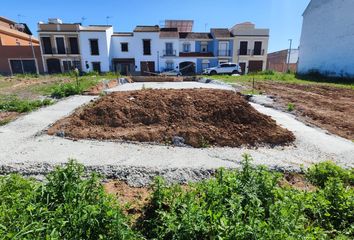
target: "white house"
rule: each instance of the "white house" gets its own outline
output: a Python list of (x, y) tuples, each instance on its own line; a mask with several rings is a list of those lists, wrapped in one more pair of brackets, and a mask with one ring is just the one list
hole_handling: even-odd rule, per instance
[(354, 19), (353, 15), (354, 5), (354, 0), (312, 0), (309, 4), (303, 15), (303, 22), (299, 56), (298, 72), (304, 74), (313, 71), (318, 71), (324, 75), (343, 76), (354, 76)]
[(102, 72), (106, 72), (110, 71), (111, 67), (110, 60), (111, 36), (113, 35), (113, 30), (112, 26), (88, 26), (86, 27), (80, 26), (80, 31), (79, 36), (81, 49), (82, 69), (86, 72), (93, 71)]

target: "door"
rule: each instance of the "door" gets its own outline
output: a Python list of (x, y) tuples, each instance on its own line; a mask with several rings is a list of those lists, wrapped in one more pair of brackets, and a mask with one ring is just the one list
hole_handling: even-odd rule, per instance
[(49, 74), (61, 73), (62, 72), (61, 69), (60, 60), (58, 59), (47, 59), (47, 69)]
[(151, 75), (153, 74), (150, 74), (155, 72), (155, 62), (151, 61), (141, 61), (140, 63), (141, 71), (141, 75)]
[(244, 75), (246, 72), (246, 63), (242, 62), (243, 63), (239, 63), (239, 65), (241, 68), (242, 73), (240, 74)]
[(56, 41), (57, 51), (58, 54), (64, 54), (66, 53), (65, 48), (64, 38), (62, 37), (56, 37)]
[(228, 52), (230, 51), (228, 51), (229, 47), (228, 48), (229, 44), (228, 42), (219, 42), (219, 48), (218, 50), (219, 54), (217, 55), (222, 56), (229, 56)]
[(263, 61), (249, 61), (248, 73), (249, 72), (261, 72), (263, 69)]
[(256, 41), (254, 44), (254, 55), (263, 55), (262, 52), (262, 42), (260, 41)]
[(93, 71), (100, 73), (101, 73), (101, 63), (99, 62), (92, 62), (92, 67)]
[(35, 74), (37, 73), (37, 69), (36, 65), (35, 60), (10, 60), (10, 64), (12, 72), (12, 74)]
[(70, 61), (65, 60), (64, 62), (63, 60), (63, 68), (64, 72), (68, 72), (72, 70), (73, 69), (72, 64), (72, 62)]

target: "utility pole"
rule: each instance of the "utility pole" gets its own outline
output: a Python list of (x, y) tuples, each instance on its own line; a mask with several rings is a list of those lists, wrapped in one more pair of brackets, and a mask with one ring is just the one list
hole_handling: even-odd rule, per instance
[(109, 19), (113, 18), (110, 16), (106, 16), (106, 24), (108, 27), (109, 23)]
[(292, 39), (289, 39), (290, 44), (288, 54), (287, 69), (288, 73), (290, 70), (290, 59), (291, 55), (292, 43)]

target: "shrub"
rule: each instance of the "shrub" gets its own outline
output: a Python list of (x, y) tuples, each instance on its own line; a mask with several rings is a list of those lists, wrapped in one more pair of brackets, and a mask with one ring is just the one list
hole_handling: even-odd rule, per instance
[(292, 103), (288, 103), (287, 106), (287, 110), (290, 112), (295, 110), (295, 105)]
[(277, 185), (280, 175), (269, 171), (263, 167), (253, 167), (250, 163), (250, 158), (245, 156), (241, 170), (232, 172), (223, 170), (219, 171), (214, 179), (192, 184), (186, 189), (176, 185), (168, 187), (160, 177), (155, 182), (153, 196), (145, 211), (145, 215), (138, 226), (148, 239), (303, 239), (307, 238), (312, 239), (322, 238), (326, 234), (319, 228), (315, 228), (307, 224), (307, 219), (304, 211), (305, 207), (304, 200), (305, 194), (294, 190), (283, 190)]
[(55, 98), (59, 98), (67, 97), (73, 95), (80, 94), (83, 92), (83, 88), (79, 85), (75, 83), (64, 83), (58, 85), (53, 88), (51, 93), (51, 97)]
[(50, 99), (38, 100), (33, 100), (19, 99), (18, 97), (14, 96), (8, 96), (0, 99), (0, 111), (20, 112), (20, 113), (32, 111), (43, 106), (47, 106), (52, 104), (54, 102)]
[(71, 160), (64, 168), (57, 168), (55, 171), (48, 175), (46, 183), (42, 184), (14, 175), (0, 178), (0, 236), (4, 239), (120, 239), (139, 239), (139, 236), (132, 231), (128, 225), (128, 221), (117, 204), (110, 196), (106, 195), (98, 177), (94, 174), (84, 179), (84, 170), (83, 166)]
[(342, 168), (338, 166), (333, 162), (329, 161), (325, 161), (314, 165), (309, 168), (306, 172), (306, 176), (309, 181), (313, 184), (322, 188), (323, 188), (328, 180), (333, 177), (341, 179), (341, 181), (343, 181), (345, 185), (354, 185), (354, 170), (347, 170)]

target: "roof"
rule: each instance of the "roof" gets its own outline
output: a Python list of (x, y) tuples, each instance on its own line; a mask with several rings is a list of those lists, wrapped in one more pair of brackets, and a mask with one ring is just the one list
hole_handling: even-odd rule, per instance
[(205, 39), (207, 40), (212, 39), (212, 35), (209, 33), (187, 32), (183, 32), (179, 33), (179, 38), (182, 39)]
[(128, 37), (129, 35), (129, 37), (134, 35), (133, 32), (115, 32), (114, 31), (113, 36), (124, 36)]
[(80, 26), (80, 31), (105, 31), (110, 28), (112, 28), (112, 26), (104, 25), (106, 26), (100, 25), (92, 25), (88, 26)]
[(165, 27), (170, 28), (177, 28), (179, 32), (192, 32), (193, 28), (194, 21), (192, 20), (165, 20)]
[(212, 35), (216, 38), (229, 38), (233, 37), (230, 31), (228, 30), (230, 29), (224, 28), (212, 28), (211, 31)]
[(163, 38), (179, 38), (179, 36), (178, 29), (176, 28), (161, 28), (160, 31), (160, 37)]
[(199, 52), (190, 52), (186, 53), (180, 52), (179, 55), (181, 57), (214, 57), (213, 53), (211, 52), (207, 52), (203, 53)]
[(3, 16), (0, 16), (0, 21), (1, 21), (11, 24), (15, 24), (15, 22)]
[(157, 25), (153, 25), (155, 26), (136, 26), (136, 29), (135, 27), (134, 32), (158, 32), (160, 31), (160, 27)]

